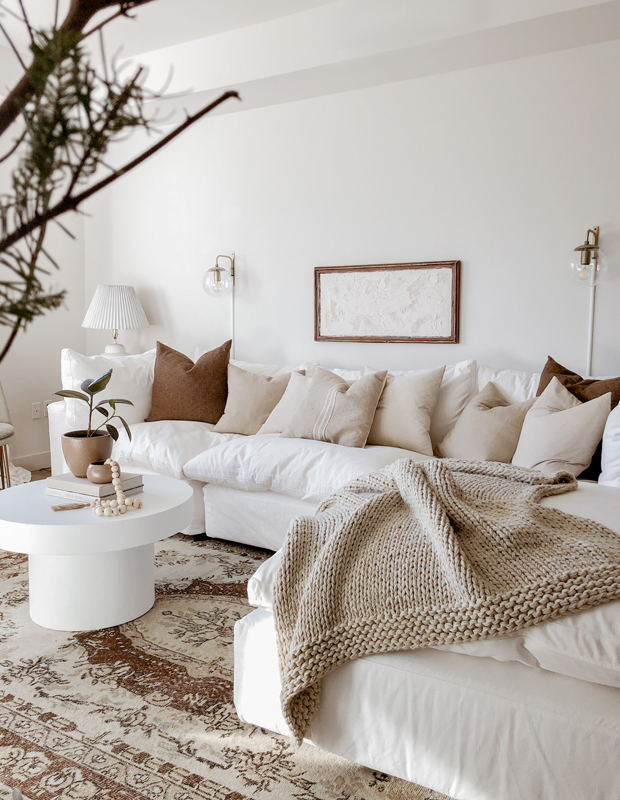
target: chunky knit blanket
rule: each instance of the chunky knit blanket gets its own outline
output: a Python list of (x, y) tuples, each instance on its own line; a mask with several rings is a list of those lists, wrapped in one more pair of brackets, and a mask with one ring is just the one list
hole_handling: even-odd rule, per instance
[(301, 742), (316, 711), (322, 678), (329, 671), (347, 661), (367, 655), (500, 636), (620, 597), (620, 536), (600, 524), (538, 504), (543, 497), (577, 489), (575, 477), (563, 471), (549, 477), (537, 472), (493, 462), (469, 462), (445, 459), (417, 463), (404, 459), (373, 475), (357, 479), (323, 502), (314, 517), (300, 517), (290, 524), (273, 595), (282, 688), (282, 710), (296, 742)]

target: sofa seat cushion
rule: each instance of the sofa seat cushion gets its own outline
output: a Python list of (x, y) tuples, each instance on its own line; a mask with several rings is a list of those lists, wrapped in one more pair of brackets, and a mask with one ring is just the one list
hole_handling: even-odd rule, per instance
[(186, 478), (248, 491), (271, 491), (299, 499), (320, 501), (348, 482), (362, 475), (375, 472), (387, 465), (404, 458), (410, 458), (416, 461), (428, 460), (429, 456), (398, 448), (383, 446), (368, 446), (364, 448), (351, 448), (314, 440), (282, 438), (275, 434), (237, 438), (201, 453), (186, 463), (183, 472)]
[(114, 446), (113, 455), (122, 465), (144, 470), (152, 470), (159, 474), (177, 478), (183, 478), (183, 465), (197, 455), (237, 437), (235, 434), (220, 434), (213, 432), (213, 424), (192, 421), (162, 420), (163, 421), (137, 423), (131, 426), (132, 438), (130, 443), (125, 433), (121, 434), (118, 441)]

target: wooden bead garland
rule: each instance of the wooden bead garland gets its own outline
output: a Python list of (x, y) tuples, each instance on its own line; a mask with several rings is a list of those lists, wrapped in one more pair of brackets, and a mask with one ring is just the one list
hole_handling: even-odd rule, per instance
[(116, 495), (116, 499), (110, 500), (105, 500), (97, 499), (89, 504), (93, 508), (96, 515), (105, 517), (116, 516), (126, 513), (129, 508), (134, 508), (138, 509), (142, 507), (142, 501), (138, 498), (126, 498), (121, 488), (120, 468), (117, 462), (109, 458), (104, 463), (111, 466), (112, 476), (112, 483), (115, 489)]

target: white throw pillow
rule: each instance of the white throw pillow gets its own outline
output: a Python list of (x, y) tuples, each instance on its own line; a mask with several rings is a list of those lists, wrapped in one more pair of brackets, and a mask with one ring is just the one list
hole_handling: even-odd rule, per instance
[(378, 403), (368, 439), (368, 444), (399, 447), (432, 456), (433, 449), (430, 437), (431, 416), (436, 405), (445, 367), (422, 371), (411, 374), (387, 376), (386, 383)]
[(518, 445), (512, 461), (515, 465), (538, 470), (546, 474), (552, 474), (560, 470), (566, 470), (577, 477), (589, 464), (601, 438), (611, 408), (611, 392), (584, 403), (575, 398), (555, 376), (526, 415)]
[(477, 391), (480, 392), (489, 382), (493, 382), (500, 390), (510, 404), (521, 403), (535, 397), (540, 380), (540, 373), (529, 373), (491, 367), (484, 365), (477, 365)]
[(306, 390), (306, 384), (311, 379), (301, 372), (294, 371), (291, 375), (289, 382), (282, 397), (258, 432), (259, 435), (268, 434), (280, 434), (289, 423), (294, 413), (302, 399)]
[[(243, 361), (230, 358), (229, 363), (246, 371), (266, 376), (277, 377), (288, 374), (299, 367), (292, 365), (275, 365)], [(194, 361), (196, 361), (203, 355), (210, 350), (201, 346), (197, 346), (194, 353)]]
[(602, 441), (601, 474), (599, 478), (599, 483), (613, 486), (620, 487), (620, 403), (611, 412), (606, 423)]
[[(126, 399), (133, 402), (133, 406), (123, 405), (119, 410), (122, 417), (130, 424), (144, 421), (149, 413), (151, 406), (156, 349), (140, 354), (109, 358), (104, 355), (86, 356), (68, 348), (61, 351), (61, 371), (62, 389), (80, 390), (81, 383), (88, 378), (94, 379), (111, 369), (113, 370), (111, 379), (105, 391), (100, 395), (101, 399), (110, 398)], [(86, 404), (80, 401), (66, 398), (67, 422), (71, 428), (78, 429), (86, 425), (88, 417)]]

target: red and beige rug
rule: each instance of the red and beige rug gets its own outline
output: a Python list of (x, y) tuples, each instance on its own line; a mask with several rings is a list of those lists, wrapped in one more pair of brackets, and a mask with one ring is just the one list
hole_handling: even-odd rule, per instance
[(240, 723), (233, 705), (233, 624), (250, 610), (246, 598), (246, 581), (268, 553), (214, 540), (195, 542), (179, 535), (159, 544), (156, 555), (157, 599), (154, 608), (142, 618), (117, 628), (74, 634), (51, 631), (36, 626), (29, 618), (27, 596), (27, 557), (0, 552), (0, 798), (10, 797), (9, 788), (18, 787), (28, 800), (67, 798), (81, 800), (303, 800), (448, 800), (438, 793), (366, 769), (307, 745), (292, 753), (286, 738)]

